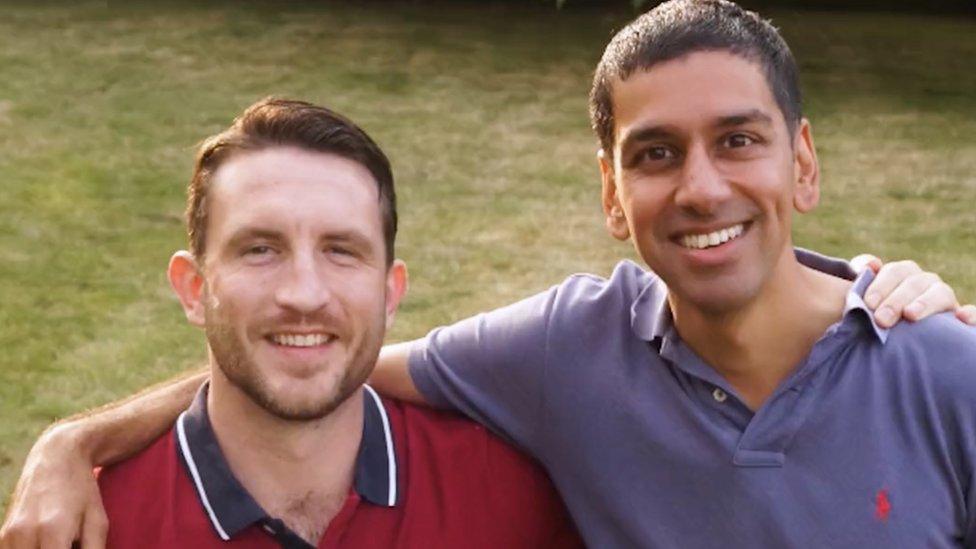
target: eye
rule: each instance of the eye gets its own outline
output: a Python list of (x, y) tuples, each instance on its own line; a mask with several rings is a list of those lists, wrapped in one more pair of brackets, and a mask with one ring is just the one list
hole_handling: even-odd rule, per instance
[(330, 245), (325, 248), (324, 253), (334, 261), (341, 264), (350, 264), (356, 261), (361, 255), (352, 247), (341, 245)]
[(678, 157), (678, 153), (673, 147), (664, 145), (652, 145), (638, 151), (632, 160), (631, 167), (637, 167), (643, 165), (648, 165), (648, 167), (662, 167), (670, 164)]
[(642, 151), (641, 155), (642, 159), (653, 161), (669, 160), (675, 157), (675, 153), (671, 148), (663, 146), (653, 146)]
[(757, 140), (746, 134), (737, 133), (727, 136), (724, 140), (724, 145), (729, 148), (739, 148), (748, 146), (757, 143)]
[(332, 245), (325, 248), (328, 253), (340, 255), (354, 255), (354, 252), (350, 249), (343, 246)]
[(250, 256), (262, 256), (270, 254), (274, 252), (273, 248), (267, 245), (255, 245), (246, 248), (243, 253), (243, 255)]

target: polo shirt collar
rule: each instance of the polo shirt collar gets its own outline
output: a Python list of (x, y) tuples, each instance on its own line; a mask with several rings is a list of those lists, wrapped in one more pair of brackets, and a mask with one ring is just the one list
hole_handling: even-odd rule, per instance
[(854, 311), (861, 311), (872, 332), (878, 339), (881, 343), (885, 343), (890, 330), (882, 327), (877, 324), (873, 313), (866, 305), (863, 298), (867, 288), (875, 278), (874, 272), (869, 269), (865, 269), (856, 279), (846, 298), (843, 316), (844, 320)]
[[(253, 524), (272, 520), (234, 476), (220, 448), (210, 422), (207, 410), (208, 383), (202, 386), (190, 407), (179, 416), (176, 423), (177, 451), (194, 485), (201, 503), (218, 535), (226, 541)], [(371, 387), (364, 385), (364, 420), (362, 440), (357, 458), (354, 482), (354, 488), (362, 499), (379, 506), (394, 507), (398, 500), (397, 462), (389, 418), (379, 397)]]
[[(655, 344), (659, 347), (673, 329), (673, 318), (667, 298), (668, 290), (663, 280), (655, 276), (653, 281), (644, 288), (633, 301), (631, 308), (631, 327), (635, 335), (641, 339)], [(854, 281), (856, 274), (846, 261), (826, 256), (801, 248), (794, 248), (794, 252), (799, 262), (808, 267), (838, 277)], [(860, 295), (873, 278), (873, 272), (863, 287), (855, 284), (855, 288), (860, 288)], [(883, 330), (873, 323), (873, 315), (868, 313), (876, 330)], [(849, 304), (843, 313), (847, 314), (850, 309)], [(865, 274), (869, 273), (871, 269), (866, 269)], [(858, 280), (864, 278), (863, 274)], [(879, 333), (879, 337), (884, 337)]]

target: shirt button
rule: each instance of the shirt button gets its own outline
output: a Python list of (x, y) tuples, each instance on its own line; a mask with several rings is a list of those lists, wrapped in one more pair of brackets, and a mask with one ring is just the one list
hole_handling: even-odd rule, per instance
[(714, 400), (720, 403), (726, 402), (727, 397), (727, 393), (720, 388), (715, 388), (712, 393)]

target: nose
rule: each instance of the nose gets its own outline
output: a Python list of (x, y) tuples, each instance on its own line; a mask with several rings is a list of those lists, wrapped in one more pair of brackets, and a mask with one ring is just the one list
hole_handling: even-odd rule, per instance
[(302, 315), (312, 314), (327, 306), (331, 298), (331, 294), (326, 274), (317, 264), (312, 254), (306, 254), (296, 253), (291, 257), (287, 267), (287, 271), (283, 272), (275, 292), (275, 299), (278, 306)]
[(715, 165), (714, 160), (703, 145), (697, 144), (689, 149), (681, 170), (679, 186), (676, 192), (675, 201), (678, 206), (690, 213), (699, 216), (708, 216), (714, 214), (717, 209), (731, 195), (729, 186)]

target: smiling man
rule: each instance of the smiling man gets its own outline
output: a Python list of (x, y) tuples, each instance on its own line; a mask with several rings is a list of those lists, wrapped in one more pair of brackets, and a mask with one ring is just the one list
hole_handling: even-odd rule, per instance
[(226, 540), (248, 547), (577, 547), (581, 545), (557, 495), (538, 467), (473, 424), (455, 417), (382, 399), (365, 383), (406, 286), (406, 266), (393, 258), (396, 218), (392, 173), (385, 155), (359, 127), (327, 109), (296, 101), (266, 100), (252, 106), (227, 130), (202, 144), (190, 188), (187, 214), (190, 250), (174, 254), (167, 274), (190, 323), (205, 329), (210, 359), (210, 378), (172, 429), (143, 452), (100, 472), (99, 482), (109, 522), (109, 547), (222, 547)]
[[(434, 331), (425, 339), (384, 348), (371, 382), (383, 392), (460, 411), (507, 437), (543, 463), (589, 545), (595, 547), (921, 547), (972, 544), (976, 535), (974, 469), (976, 458), (976, 346), (973, 329), (944, 315), (888, 329), (904, 306), (922, 294), (910, 316), (956, 305), (943, 284), (923, 284), (930, 276), (887, 273), (854, 275), (847, 264), (792, 248), (791, 216), (814, 209), (819, 198), (819, 172), (810, 125), (801, 115), (795, 63), (784, 41), (767, 22), (729, 2), (681, 0), (664, 3), (627, 26), (610, 43), (596, 72), (590, 107), (601, 145), (602, 197), (608, 229), (615, 238), (632, 240), (651, 271), (622, 261), (608, 279), (579, 274), (532, 298)], [(199, 377), (49, 431), (32, 452), (0, 545), (31, 548), (41, 538), (60, 548), (76, 534), (98, 544), (100, 504), (89, 493), (90, 463), (113, 462), (140, 448), (184, 406)], [(314, 351), (277, 348), (299, 343), (298, 334), (258, 324), (247, 335), (255, 350), (273, 356)], [(868, 285), (879, 294), (889, 293), (892, 317), (876, 321), (863, 296)], [(258, 285), (292, 284), (305, 270), (295, 270), (254, 282)], [(270, 251), (260, 246), (246, 254), (258, 263)], [(304, 370), (297, 366), (285, 377), (302, 377)]]
[[(768, 69), (746, 55), (707, 49), (660, 61), (651, 69), (611, 78), (614, 138), (601, 157), (604, 201), (610, 232), (620, 240), (631, 238), (641, 257), (667, 284), (670, 311), (683, 341), (728, 380), (749, 407), (756, 410), (811, 349), (811, 345), (839, 318), (851, 281), (802, 265), (792, 248), (792, 212), (811, 212), (819, 200), (819, 171), (809, 122), (799, 118), (799, 93), (784, 54), (770, 59)], [(780, 75), (784, 105), (781, 109), (766, 76), (770, 73)]]
[(615, 35), (596, 70), (591, 98), (592, 122), (601, 142), (600, 161), (607, 228), (616, 239), (630, 240), (653, 274), (630, 262), (620, 263), (609, 279), (580, 275), (525, 301), (432, 332), (426, 339), (386, 351), (381, 387), (440, 406), (460, 410), (514, 439), (544, 463), (588, 544), (595, 547), (972, 547), (976, 542), (976, 330), (944, 315), (890, 329), (876, 322), (863, 297), (874, 276), (868, 271), (855, 278), (845, 264), (793, 249), (792, 216), (813, 211), (819, 200), (820, 175), (810, 122), (802, 117), (796, 65), (786, 44), (769, 23), (731, 3), (718, 0), (677, 0), (660, 5)]

